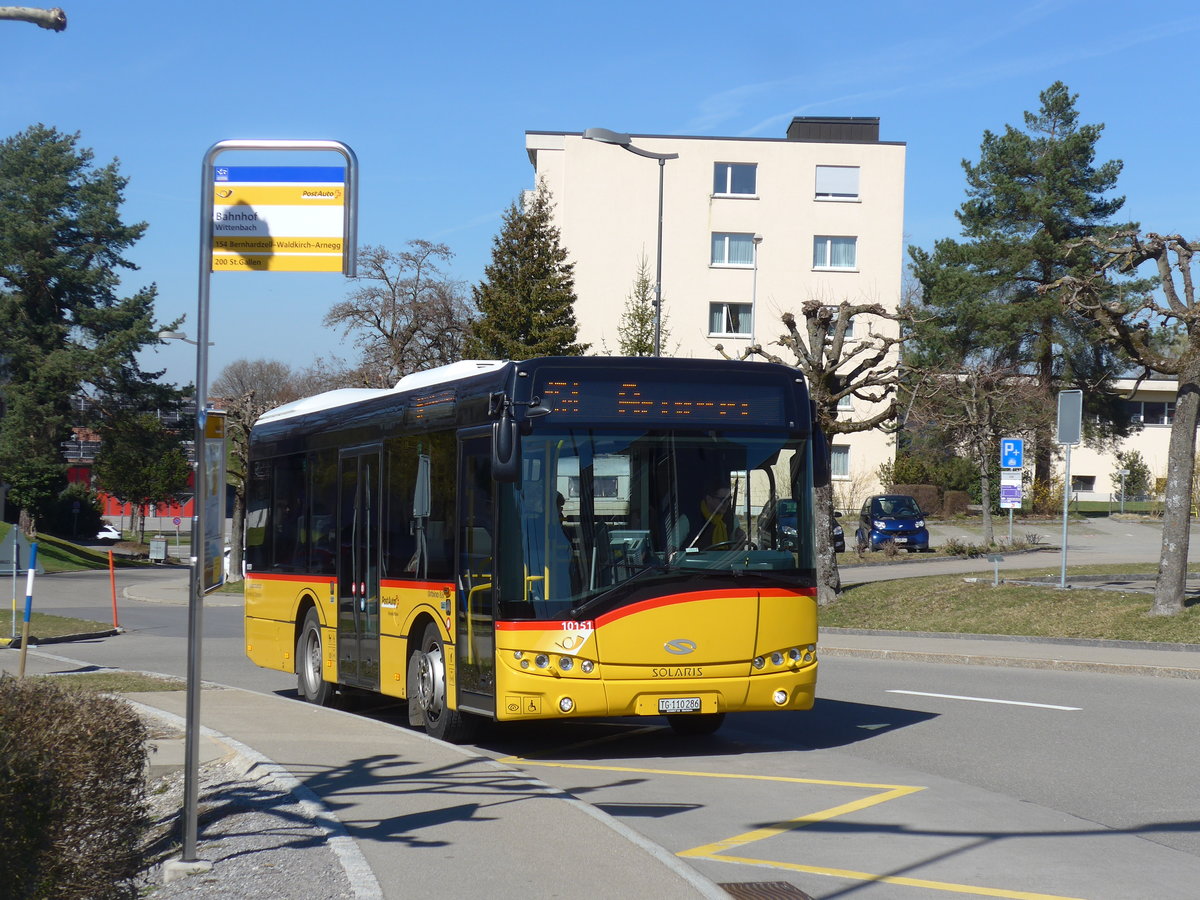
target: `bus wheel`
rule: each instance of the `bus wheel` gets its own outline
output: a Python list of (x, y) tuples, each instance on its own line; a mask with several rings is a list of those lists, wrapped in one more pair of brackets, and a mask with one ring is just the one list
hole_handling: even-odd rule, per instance
[(684, 736), (701, 736), (713, 734), (722, 726), (725, 718), (725, 713), (711, 713), (709, 714), (683, 714), (666, 716), (669, 724), (676, 734)]
[(478, 722), (470, 716), (448, 708), (446, 694), (445, 656), (440, 632), (436, 624), (428, 623), (421, 641), (420, 649), (411, 656), (408, 669), (407, 688), (410, 724), (423, 724), (430, 736), (453, 743), (468, 742), (476, 733)]
[(299, 695), (308, 702), (323, 706), (329, 705), (333, 698), (335, 687), (332, 683), (324, 680), (322, 673), (322, 658), (323, 654), (322, 639), (318, 614), (315, 609), (310, 608), (307, 613), (297, 643), (295, 656), (297, 677), (297, 687)]

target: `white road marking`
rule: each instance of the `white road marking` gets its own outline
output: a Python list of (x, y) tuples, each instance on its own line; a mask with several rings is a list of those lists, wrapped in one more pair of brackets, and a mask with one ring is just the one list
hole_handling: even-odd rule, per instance
[(1082, 711), (1079, 707), (1064, 706), (1018, 701), (945, 694), (903, 690), (888, 690), (887, 693), (893, 693), (928, 697), (1010, 705), (1067, 711)]

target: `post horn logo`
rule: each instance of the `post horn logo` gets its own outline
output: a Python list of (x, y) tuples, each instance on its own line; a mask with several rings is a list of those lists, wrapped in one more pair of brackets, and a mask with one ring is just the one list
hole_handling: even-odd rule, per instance
[(667, 652), (677, 655), (683, 655), (688, 654), (697, 649), (697, 644), (693, 641), (686, 639), (675, 639), (665, 643), (664, 648)]

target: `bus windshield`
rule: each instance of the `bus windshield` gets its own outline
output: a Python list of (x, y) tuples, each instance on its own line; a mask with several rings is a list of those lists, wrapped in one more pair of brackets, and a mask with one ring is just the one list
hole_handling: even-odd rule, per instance
[[(502, 617), (550, 619), (594, 614), (603, 608), (619, 605), (635, 578), (639, 585), (719, 574), (759, 573), (777, 580), (793, 582), (813, 569), (811, 502), (811, 486), (804, 440), (781, 434), (765, 435), (718, 429), (702, 431), (568, 428), (522, 438), (522, 480), (501, 497), (502, 532), (512, 548), (498, 560)], [(759, 528), (760, 513), (783, 499), (796, 500), (798, 541), (782, 542), (775, 526)]]

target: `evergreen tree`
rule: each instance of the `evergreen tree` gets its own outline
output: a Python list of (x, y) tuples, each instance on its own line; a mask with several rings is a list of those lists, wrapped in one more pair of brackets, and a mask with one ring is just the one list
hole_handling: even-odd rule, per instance
[[(618, 328), (618, 343), (620, 354), (626, 356), (653, 356), (655, 347), (655, 313), (654, 284), (645, 253), (640, 258), (631, 293), (627, 296), (625, 305)], [(669, 336), (666, 313), (662, 311), (659, 326), (659, 348), (666, 343)]]
[(119, 174), (117, 161), (95, 168), (92, 151), (78, 146), (78, 137), (37, 124), (0, 143), (0, 389), (5, 413), (0, 422), (0, 478), (10, 484), (12, 500), (22, 508), (22, 526), (31, 530), (38, 510), (55, 497), (65, 477), (59, 442), (69, 437), (71, 424), (84, 424), (71, 409), (71, 398), (84, 389), (100, 402), (93, 407), (98, 410), (159, 405), (176, 393), (170, 387), (153, 383), (161, 373), (142, 373), (134, 356), (141, 347), (156, 340), (157, 327), (153, 321), (154, 286), (123, 299), (117, 297), (119, 270), (137, 268), (122, 255), (145, 233), (146, 223), (124, 224), (118, 214), (127, 180)]
[(99, 487), (121, 500), (134, 506), (138, 520), (136, 528), (140, 540), (143, 536), (146, 508), (178, 499), (187, 488), (191, 467), (183, 451), (179, 434), (166, 428), (157, 414), (146, 412), (122, 412), (110, 416), (100, 430), (102, 445), (96, 459), (94, 470)]
[[(963, 240), (937, 240), (932, 253), (910, 246), (914, 273), (922, 285), (924, 303), (939, 315), (917, 331), (909, 346), (910, 360), (919, 367), (935, 363), (947, 369), (971, 365), (982, 348), (994, 362), (1031, 375), (1051, 407), (1055, 392), (1065, 387), (1083, 387), (1088, 408), (1106, 427), (1096, 437), (1123, 435), (1127, 425), (1114, 394), (1101, 388), (1122, 365), (1112, 349), (1097, 339), (1093, 322), (1063, 309), (1057, 296), (1039, 289), (1065, 276), (1092, 271), (1098, 256), (1080, 243), (1082, 238), (1114, 232), (1112, 217), (1122, 208), (1125, 198), (1109, 196), (1123, 165), (1118, 160), (1095, 164), (1096, 146), (1104, 125), (1079, 125), (1074, 95), (1059, 81), (1041, 93), (1038, 113), (1025, 112), (1023, 131), (1007, 125), (1003, 134), (984, 132), (978, 164), (963, 160), (968, 196), (956, 215), (962, 226)], [(1035, 442), (1036, 478), (1048, 480), (1053, 442), (1048, 427), (1043, 423)]]
[(493, 240), (492, 262), (485, 268), (485, 279), (472, 290), (479, 317), (473, 321), (464, 356), (468, 358), (517, 360), (546, 355), (583, 355), (590, 345), (577, 343), (573, 266), (559, 242), (560, 231), (552, 222), (553, 200), (544, 183), (519, 203), (514, 202), (504, 214), (502, 229)]

